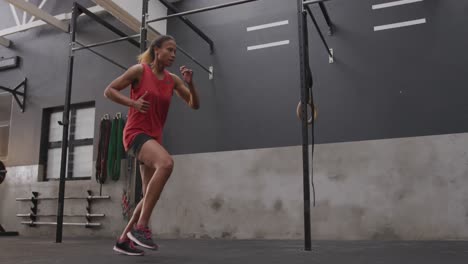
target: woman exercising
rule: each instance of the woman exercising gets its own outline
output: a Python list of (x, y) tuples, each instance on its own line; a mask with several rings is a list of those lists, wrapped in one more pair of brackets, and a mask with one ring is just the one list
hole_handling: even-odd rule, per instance
[[(160, 37), (153, 41), (147, 51), (139, 56), (139, 63), (131, 67), (122, 75), (110, 83), (103, 95), (116, 103), (130, 107), (126, 124), (124, 130), (123, 141), (125, 150), (136, 157), (140, 163), (143, 191), (143, 199), (138, 203), (130, 220), (114, 247), (115, 251), (129, 255), (143, 255), (143, 251), (135, 247), (133, 242), (143, 247), (156, 250), (158, 246), (152, 241), (152, 233), (148, 227), (150, 217), (164, 187), (172, 172), (174, 163), (172, 158), (162, 145), (162, 134), (172, 97), (174, 91), (180, 97), (193, 109), (199, 109), (199, 98), (193, 82), (193, 71), (183, 66), (179, 69), (183, 77), (183, 81), (176, 75), (171, 73), (165, 69), (173, 64), (176, 56), (176, 43), (173, 37), (165, 35)], [(127, 87), (131, 85), (130, 98), (119, 92)]]

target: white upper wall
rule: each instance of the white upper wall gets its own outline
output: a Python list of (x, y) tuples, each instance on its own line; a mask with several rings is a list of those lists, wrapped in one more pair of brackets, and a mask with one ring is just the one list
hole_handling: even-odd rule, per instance
[[(133, 16), (141, 22), (142, 6), (142, 1), (128, 0), (112, 0), (117, 4), (124, 9)], [(149, 1), (149, 19), (153, 19), (168, 15), (167, 14), (167, 8), (162, 4), (158, 1)], [(167, 24), (166, 20), (153, 23), (150, 24), (156, 30), (162, 34), (166, 34)]]

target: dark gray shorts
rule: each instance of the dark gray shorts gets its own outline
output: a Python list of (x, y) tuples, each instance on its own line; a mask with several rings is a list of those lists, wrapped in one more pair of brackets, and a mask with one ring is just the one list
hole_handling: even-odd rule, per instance
[[(154, 138), (146, 134), (142, 133), (135, 136), (135, 137), (130, 145), (130, 147), (128, 151), (128, 154), (138, 159), (138, 155), (140, 150), (144, 143), (145, 143), (150, 140), (154, 140)], [(141, 162), (140, 160), (140, 164), (144, 164)]]

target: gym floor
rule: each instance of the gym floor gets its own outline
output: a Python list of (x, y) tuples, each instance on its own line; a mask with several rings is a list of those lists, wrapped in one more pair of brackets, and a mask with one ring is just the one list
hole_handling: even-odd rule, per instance
[(213, 263), (270, 263), (285, 263), (290, 264), (303, 263), (358, 264), (370, 263), (375, 264), (412, 264), (419, 263), (423, 264), (448, 263), (452, 264), (465, 263), (468, 258), (468, 242), (454, 241), (436, 241), (414, 242), (370, 241), (313, 241), (313, 249), (309, 252), (303, 251), (303, 242), (295, 240), (181, 240), (159, 240), (160, 251), (146, 251), (146, 255), (134, 257), (119, 255), (112, 251), (113, 241), (104, 239), (70, 239), (64, 238), (63, 243), (57, 245), (52, 238), (43, 239), (18, 237), (1, 237), (0, 242), (0, 264), (36, 264), (49, 263), (86, 264), (97, 263), (101, 264), (110, 263), (114, 264), (125, 263), (178, 263), (200, 264)]

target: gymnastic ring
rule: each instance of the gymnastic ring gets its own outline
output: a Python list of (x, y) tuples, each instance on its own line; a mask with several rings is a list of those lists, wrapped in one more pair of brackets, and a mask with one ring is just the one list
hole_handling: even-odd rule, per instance
[[(296, 113), (296, 114), (299, 119), (302, 120), (302, 116), (301, 112), (302, 104), (300, 100), (297, 106)], [(317, 111), (314, 105), (313, 113), (314, 111), (314, 115), (313, 119), (316, 120), (317, 118)], [(312, 124), (312, 118), (311, 116), (307, 122), (309, 125)], [(310, 103), (308, 103), (308, 105), (311, 109), (312, 108)]]

